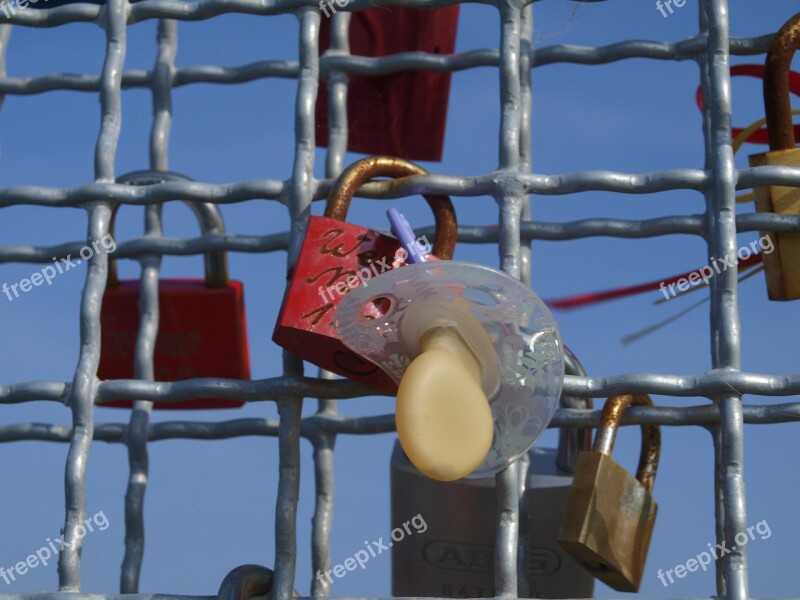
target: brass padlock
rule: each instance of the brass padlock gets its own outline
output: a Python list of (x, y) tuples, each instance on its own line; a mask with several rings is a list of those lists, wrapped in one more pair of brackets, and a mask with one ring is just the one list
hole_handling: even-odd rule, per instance
[[(766, 117), (770, 151), (750, 156), (750, 166), (781, 166), (800, 167), (800, 149), (795, 146), (795, 137), (790, 104), (789, 79), (791, 62), (796, 50), (800, 45), (800, 12), (787, 22), (773, 39), (766, 59), (763, 86)], [(771, 237), (775, 251), (763, 254), (769, 299), (774, 300), (792, 300), (800, 298), (800, 232), (761, 232), (762, 240), (765, 235)], [(782, 186), (756, 187), (754, 193), (757, 212), (770, 212), (783, 215), (800, 215), (800, 188)]]
[(637, 592), (640, 585), (658, 506), (651, 495), (660, 456), (660, 428), (656, 425), (642, 425), (642, 448), (636, 479), (611, 458), (618, 425), (627, 406), (652, 406), (652, 400), (646, 394), (617, 396), (609, 398), (604, 407), (601, 427), (596, 434), (593, 451), (580, 453), (572, 488), (569, 497), (560, 542), (563, 548), (597, 578), (618, 591)]

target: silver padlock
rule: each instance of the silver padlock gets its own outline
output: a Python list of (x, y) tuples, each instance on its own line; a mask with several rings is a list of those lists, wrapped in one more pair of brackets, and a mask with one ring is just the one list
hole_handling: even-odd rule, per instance
[(402, 527), (402, 523), (419, 514), (429, 526), (423, 534), (408, 536), (392, 546), (392, 595), (408, 597), (494, 597), (493, 571), (495, 530), (495, 486), (493, 477), (460, 480), (453, 482), (440, 482), (424, 476), (410, 462), (396, 440), (391, 462), (391, 510), (392, 528)]
[[(495, 597), (493, 569), (496, 532), (496, 497), (494, 477), (461, 480), (444, 483), (427, 478), (412, 465), (396, 441), (391, 461), (391, 528), (402, 527), (403, 523), (418, 515), (428, 524), (424, 534), (408, 536), (392, 546), (392, 595), (407, 597)], [(526, 491), (523, 497), (520, 533), (520, 552), (526, 572), (519, 574), (519, 597), (566, 598), (587, 598), (593, 595), (593, 578), (560, 548), (558, 537), (578, 452), (591, 447), (591, 430), (562, 430), (558, 449), (532, 449), (529, 453), (530, 467), (526, 476)], [(586, 375), (577, 359), (565, 348), (565, 371), (572, 375)], [(561, 396), (561, 407), (585, 407), (588, 401)]]

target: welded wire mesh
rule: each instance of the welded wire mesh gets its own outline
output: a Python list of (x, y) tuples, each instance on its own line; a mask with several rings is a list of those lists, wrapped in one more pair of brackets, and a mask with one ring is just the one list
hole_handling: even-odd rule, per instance
[[(337, 435), (386, 433), (394, 430), (393, 414), (355, 419), (338, 415), (335, 400), (370, 395), (375, 392), (349, 381), (304, 377), (299, 359), (286, 354), (282, 377), (255, 381), (192, 380), (175, 383), (153, 382), (153, 360), (158, 312), (158, 276), (162, 255), (198, 254), (212, 250), (267, 252), (288, 247), (290, 264), (296, 259), (311, 201), (326, 197), (334, 177), (343, 169), (347, 135), (346, 104), (348, 73), (389, 74), (411, 69), (454, 71), (490, 66), (499, 68), (501, 111), (497, 170), (473, 178), (439, 174), (422, 176), (390, 188), (375, 182), (362, 188), (364, 198), (388, 198), (427, 192), (457, 197), (487, 195), (498, 202), (500, 227), (462, 227), (458, 239), (466, 243), (499, 244), (502, 269), (528, 282), (530, 240), (571, 240), (591, 236), (638, 238), (681, 233), (705, 238), (710, 255), (723, 256), (735, 251), (737, 231), (800, 231), (800, 218), (763, 214), (735, 215), (735, 189), (771, 184), (800, 186), (800, 172), (783, 166), (736, 170), (731, 147), (730, 55), (763, 55), (770, 38), (730, 39), (726, 0), (702, 0), (700, 33), (681, 42), (629, 41), (602, 47), (553, 46), (536, 49), (531, 47), (533, 5), (509, 2), (492, 3), (500, 13), (501, 41), (498, 49), (475, 50), (454, 56), (415, 53), (377, 58), (351, 56), (348, 51), (349, 12), (398, 2), (353, 0), (332, 18), (332, 50), (318, 57), (320, 15), (316, 0), (203, 0), (195, 3), (176, 0), (108, 1), (104, 4), (70, 4), (44, 10), (19, 10), (10, 17), (14, 26), (51, 27), (77, 22), (94, 22), (104, 29), (107, 41), (104, 67), (99, 75), (51, 74), (28, 78), (5, 77), (5, 54), (12, 25), (0, 24), (0, 94), (29, 95), (54, 90), (97, 91), (101, 102), (101, 125), (95, 151), (95, 182), (69, 189), (34, 186), (0, 189), (0, 206), (86, 207), (88, 217), (87, 240), (98, 240), (107, 234), (114, 204), (147, 206), (146, 236), (118, 245), (117, 258), (135, 258), (141, 262), (142, 316), (136, 356), (137, 380), (98, 381), (96, 374), (100, 357), (100, 306), (108, 271), (108, 255), (99, 252), (90, 260), (80, 308), (80, 357), (72, 382), (42, 381), (0, 385), (0, 401), (6, 405), (42, 399), (64, 403), (72, 412), (72, 427), (23, 423), (0, 426), (0, 441), (43, 440), (69, 443), (66, 471), (65, 547), (59, 562), (60, 593), (80, 591), (81, 543), (74, 530), (86, 517), (86, 467), (92, 439), (126, 443), (131, 465), (126, 503), (126, 545), (120, 592), (138, 594), (144, 535), (143, 507), (149, 442), (179, 438), (204, 440), (262, 435), (278, 437), (280, 457), (276, 520), (275, 594), (282, 599), (291, 597), (298, 554), (296, 531), (301, 436), (310, 440), (314, 450), (316, 497), (311, 554), (313, 571), (330, 569), (334, 443)], [(704, 98), (705, 168), (642, 173), (596, 171), (554, 176), (532, 173), (530, 152), (531, 68), (559, 63), (604, 64), (636, 57), (665, 61), (693, 61), (699, 64)], [(114, 161), (120, 134), (122, 89), (150, 88), (154, 109), (150, 145), (150, 169), (166, 171), (173, 88), (193, 83), (233, 84), (274, 77), (297, 80), (293, 173), (285, 180), (254, 180), (225, 185), (196, 182), (170, 182), (141, 187), (115, 184)], [(747, 527), (743, 466), (743, 423), (773, 424), (800, 419), (800, 403), (743, 406), (742, 395), (786, 396), (800, 393), (800, 375), (767, 375), (741, 371), (736, 271), (729, 269), (711, 281), (712, 370), (696, 375), (633, 373), (610, 377), (566, 377), (565, 392), (586, 397), (638, 392), (674, 396), (706, 396), (713, 402), (697, 408), (633, 408), (625, 418), (625, 424), (705, 425), (715, 433), (717, 540), (729, 539)], [(261, 15), (297, 14), (301, 31), (297, 61), (262, 61), (236, 67), (202, 66), (175, 68), (176, 22), (203, 20), (230, 13)], [(704, 194), (708, 211), (703, 215), (676, 215), (644, 221), (609, 219), (554, 224), (530, 220), (528, 195), (560, 195), (595, 190), (637, 194), (690, 189)], [(162, 238), (159, 203), (177, 199), (230, 203), (264, 198), (287, 206), (289, 233), (260, 236), (214, 234), (180, 240)], [(245, 401), (266, 400), (277, 402), (279, 420), (247, 419), (216, 423), (181, 421), (150, 424), (151, 402), (177, 402), (211, 396)], [(498, 474), (498, 534), (495, 567), (497, 596), (517, 596), (518, 464)], [(158, 56), (151, 71), (125, 71), (126, 26), (146, 19), (158, 19)], [(330, 83), (330, 138), (325, 180), (314, 179), (314, 106), (320, 75)], [(718, 595), (737, 600), (748, 598), (746, 552), (742, 547), (718, 560)], [(50, 247), (0, 246), (0, 262), (43, 262), (78, 251), (84, 241)], [(93, 405), (131, 397), (139, 398), (127, 424), (94, 424)], [(552, 426), (598, 424), (598, 411), (558, 410)], [(301, 420), (303, 398), (320, 398), (317, 414)], [(430, 8), (454, 3), (446, 0), (404, 0), (403, 5)], [(331, 592), (323, 578), (312, 580), (312, 596)]]

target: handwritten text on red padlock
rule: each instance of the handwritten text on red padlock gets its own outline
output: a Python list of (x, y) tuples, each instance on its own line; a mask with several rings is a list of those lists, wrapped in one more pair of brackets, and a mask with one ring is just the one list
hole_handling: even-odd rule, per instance
[[(367, 282), (378, 275), (403, 265), (408, 257), (406, 249), (401, 247), (396, 252), (390, 263), (388, 257), (377, 258), (373, 250), (358, 253), (359, 264), (365, 265), (357, 271), (352, 269), (344, 269), (339, 265), (327, 268), (319, 273), (306, 278), (306, 283), (313, 283), (319, 281), (327, 272), (331, 274), (324, 285), (318, 286), (318, 294), (325, 304), (301, 316), (302, 319), (310, 319), (312, 315), (316, 315), (311, 324), (315, 324), (330, 310), (334, 307), (333, 296), (334, 290), (339, 296), (343, 296), (360, 285), (368, 286)], [(325, 232), (322, 237), (329, 238), (320, 248), (319, 252), (323, 255), (328, 254), (338, 258), (346, 257), (356, 251), (367, 236), (357, 236), (357, 242), (349, 249), (344, 251), (342, 242), (332, 247), (331, 243), (344, 233), (342, 229), (332, 229)], [(416, 249), (411, 248), (413, 254), (429, 253), (432, 247), (424, 235), (416, 239)]]

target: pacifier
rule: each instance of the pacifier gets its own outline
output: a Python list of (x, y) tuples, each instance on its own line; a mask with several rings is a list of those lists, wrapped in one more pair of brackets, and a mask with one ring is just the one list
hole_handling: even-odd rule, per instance
[(556, 410), (563, 382), (563, 349), (556, 323), (544, 303), (527, 287), (505, 273), (482, 265), (459, 261), (431, 261), (408, 265), (386, 272), (346, 294), (336, 310), (335, 325), (339, 338), (347, 347), (384, 370), (398, 384), (396, 423), (399, 440), (410, 461), (426, 476), (443, 482), (468, 477), (483, 477), (501, 471), (526, 452), (543, 433)]

